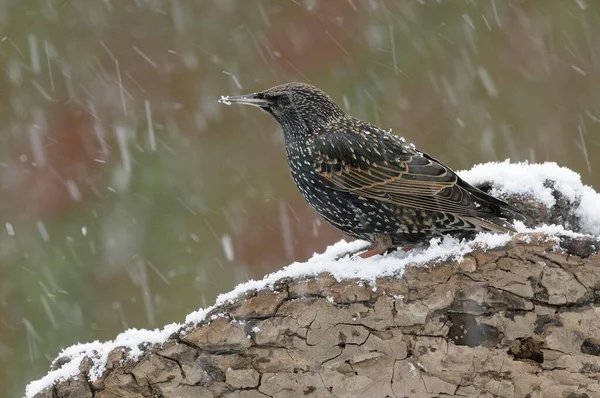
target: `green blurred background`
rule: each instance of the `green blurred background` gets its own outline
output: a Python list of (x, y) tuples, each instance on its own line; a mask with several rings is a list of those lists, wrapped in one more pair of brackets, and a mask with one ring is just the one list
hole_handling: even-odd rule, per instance
[(600, 187), (597, 164), (600, 153), (600, 4), (595, 1), (505, 1), (501, 0), (459, 1), (300, 0), (284, 1), (101, 0), (41, 1), (0, 0), (0, 396), (22, 396), (25, 382), (42, 376), (60, 349), (77, 342), (111, 339), (127, 327), (151, 328), (183, 320), (187, 313), (212, 303), (216, 295), (249, 278), (256, 278), (296, 260), (303, 260), (342, 237), (323, 223), (304, 203), (290, 179), (280, 132), (272, 119), (252, 108), (221, 106), (216, 101), (221, 95), (253, 92), (288, 81), (307, 81), (324, 89), (350, 113), (407, 137), (420, 147), (458, 170), (490, 160), (554, 161), (580, 172), (585, 183)]

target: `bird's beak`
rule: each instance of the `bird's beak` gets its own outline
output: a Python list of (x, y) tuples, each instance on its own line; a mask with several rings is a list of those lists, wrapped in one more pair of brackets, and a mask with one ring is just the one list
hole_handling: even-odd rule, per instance
[(260, 93), (255, 93), (253, 94), (237, 96), (223, 96), (217, 101), (227, 105), (231, 105), (232, 103), (250, 105), (258, 107), (264, 110), (268, 109), (271, 103), (268, 99), (260, 98)]

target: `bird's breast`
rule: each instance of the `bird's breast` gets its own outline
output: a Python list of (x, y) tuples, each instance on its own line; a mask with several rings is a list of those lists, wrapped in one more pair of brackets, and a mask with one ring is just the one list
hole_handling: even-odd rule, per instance
[(308, 148), (294, 150), (288, 150), (288, 162), (292, 177), (296, 185), (308, 203), (320, 213), (324, 209), (326, 202), (335, 199), (340, 193), (332, 189), (328, 185), (327, 181), (317, 172), (314, 155)]
[(357, 204), (360, 200), (357, 196), (333, 187), (330, 182), (316, 171), (315, 160), (310, 152), (306, 151), (302, 151), (288, 152), (288, 160), (292, 177), (297, 187), (307, 202), (319, 215), (338, 228), (351, 235), (354, 235), (352, 226), (358, 222)]

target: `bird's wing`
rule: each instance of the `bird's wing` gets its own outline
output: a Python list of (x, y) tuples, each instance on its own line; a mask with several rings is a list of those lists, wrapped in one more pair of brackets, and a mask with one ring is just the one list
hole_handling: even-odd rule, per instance
[(401, 138), (382, 132), (370, 132), (366, 134), (333, 132), (321, 135), (314, 139), (311, 148), (314, 154), (316, 172), (331, 184), (332, 188), (351, 192), (356, 195), (394, 204), (438, 212), (445, 212), (464, 217), (506, 217), (497, 206), (505, 203), (489, 196), (461, 180), (452, 170), (428, 155), (418, 151), (411, 145), (404, 142)]

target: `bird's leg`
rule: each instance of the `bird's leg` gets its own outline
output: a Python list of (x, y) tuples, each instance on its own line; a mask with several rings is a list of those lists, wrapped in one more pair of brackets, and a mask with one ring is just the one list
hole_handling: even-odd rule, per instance
[(359, 254), (358, 253), (358, 257), (363, 258), (368, 258), (376, 255), (383, 254), (383, 253), (384, 252), (377, 248), (371, 248)]
[(381, 240), (378, 234), (375, 239), (371, 243), (369, 246), (347, 252), (346, 252), (335, 257), (335, 261), (345, 257), (354, 258), (359, 257), (363, 258), (367, 258), (378, 254), (382, 254), (391, 247), (391, 243), (388, 247), (381, 244)]
[(395, 247), (392, 243), (391, 237), (388, 235), (375, 235), (375, 238), (372, 243), (368, 247), (360, 249), (345, 253), (340, 255), (335, 258), (336, 261), (342, 258), (347, 256), (351, 257), (367, 258), (375, 256), (389, 253), (397, 249), (407, 252), (411, 250), (417, 246), (416, 244), (411, 244), (399, 247)]
[(397, 249), (399, 249), (405, 252), (409, 252), (410, 251), (416, 247), (416, 245), (405, 245), (405, 246), (394, 248), (396, 247), (390, 247), (386, 249), (382, 250), (378, 248), (372, 248), (372, 246), (365, 251), (359, 254), (358, 256), (362, 258), (368, 258), (376, 255), (383, 254), (391, 253), (393, 251)]
[(408, 245), (406, 245), (401, 247), (401, 250), (405, 252), (408, 252), (415, 248), (418, 245), (412, 244)]
[(376, 234), (371, 246), (365, 251), (358, 255), (359, 257), (364, 258), (368, 258), (377, 255), (383, 254), (389, 250), (393, 247), (391, 236), (382, 234)]
[(365, 250), (369, 251), (372, 247), (372, 245), (370, 245), (365, 248), (361, 248), (356, 250), (349, 251), (338, 255), (334, 258), (334, 262), (341, 259), (345, 257), (349, 257), (352, 258), (356, 255), (365, 251)]

